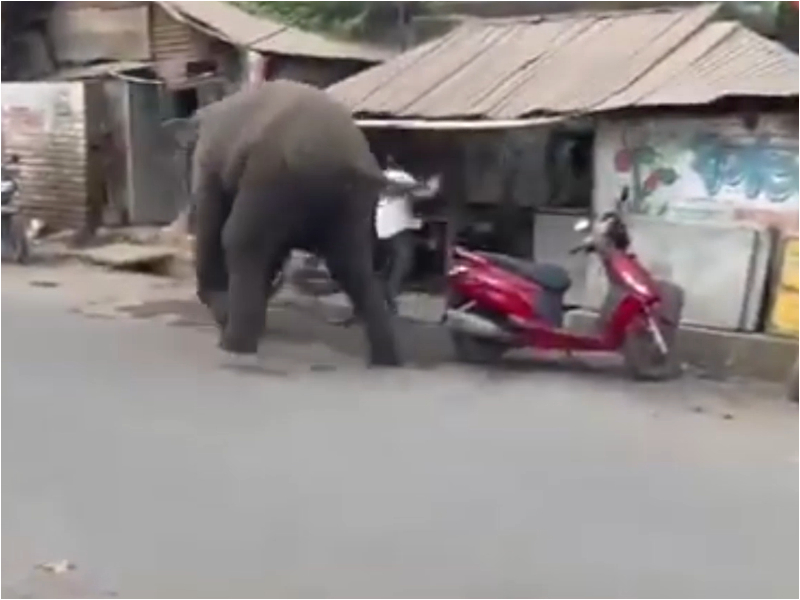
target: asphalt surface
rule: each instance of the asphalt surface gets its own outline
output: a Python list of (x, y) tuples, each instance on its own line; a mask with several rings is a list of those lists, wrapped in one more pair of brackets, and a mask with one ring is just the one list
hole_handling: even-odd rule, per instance
[[(215, 348), (215, 335), (188, 298), (132, 302), (128, 309), (93, 313), (84, 309), (118, 292), (119, 280), (94, 290), (2, 267), (2, 576), (4, 597), (490, 597), (778, 598), (798, 596), (798, 432), (796, 407), (759, 390), (686, 379), (660, 386), (626, 382), (614, 368), (577, 369), (521, 359), (498, 371), (469, 370), (449, 363), (439, 333), (404, 322), (402, 326), (412, 368), (396, 371), (365, 370), (359, 355), (359, 332), (332, 328), (307, 311), (280, 307), (271, 316), (271, 336), (263, 345), (260, 370), (231, 369)], [(33, 566), (62, 558), (76, 565), (68, 574), (47, 574)]]

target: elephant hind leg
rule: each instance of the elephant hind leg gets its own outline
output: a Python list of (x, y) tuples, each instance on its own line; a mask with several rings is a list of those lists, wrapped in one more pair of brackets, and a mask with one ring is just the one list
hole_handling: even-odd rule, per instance
[(387, 305), (383, 289), (372, 267), (371, 221), (364, 235), (355, 234), (351, 228), (340, 227), (337, 235), (331, 236), (325, 249), (324, 257), (333, 276), (340, 284), (348, 296), (357, 314), (361, 317), (366, 329), (366, 335), (369, 348), (369, 364), (375, 366), (401, 366), (402, 362), (398, 351), (394, 326), (394, 319)]
[(223, 230), (222, 239), (228, 274), (228, 319), (219, 345), (226, 351), (239, 354), (253, 354), (257, 352), (258, 343), (266, 328), (267, 281), (279, 269), (289, 250), (292, 228), (287, 226), (285, 215), (286, 195), (279, 189), (250, 191), (246, 189), (236, 196), (233, 208)]

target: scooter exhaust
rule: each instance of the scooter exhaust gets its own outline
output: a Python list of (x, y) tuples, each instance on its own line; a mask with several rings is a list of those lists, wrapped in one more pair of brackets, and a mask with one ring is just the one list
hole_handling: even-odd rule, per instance
[(511, 343), (513, 340), (513, 336), (490, 320), (470, 312), (458, 309), (446, 309), (444, 322), (448, 327), (471, 336), (492, 339)]

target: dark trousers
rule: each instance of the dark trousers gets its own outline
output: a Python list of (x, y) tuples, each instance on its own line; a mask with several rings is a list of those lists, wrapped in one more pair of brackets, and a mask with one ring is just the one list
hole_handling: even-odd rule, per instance
[(397, 296), (401, 293), (403, 284), (413, 268), (415, 240), (413, 230), (404, 230), (388, 239), (378, 240), (378, 246), (381, 263), (380, 273), (384, 286), (387, 301), (392, 311), (397, 312)]

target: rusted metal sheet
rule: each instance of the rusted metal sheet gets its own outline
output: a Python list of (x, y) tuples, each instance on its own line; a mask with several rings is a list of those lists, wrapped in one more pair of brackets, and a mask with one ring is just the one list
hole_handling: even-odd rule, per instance
[(185, 23), (175, 19), (170, 13), (155, 2), (152, 8), (151, 29), (152, 51), (158, 73), (171, 86), (179, 85), (185, 82), (187, 77), (185, 64), (189, 62), (206, 59), (209, 55), (208, 40), (201, 34)]
[(409, 119), (517, 119), (539, 115), (575, 115), (639, 106), (704, 104), (728, 95), (797, 97), (798, 91), (798, 56), (735, 23), (712, 22), (719, 8), (716, 3), (697, 6), (608, 13), (572, 13), (531, 18), (468, 22), (449, 34), (332, 86), (329, 91), (361, 117), (387, 117)]
[(42, 219), (50, 225), (58, 227), (81, 227), (85, 222), (87, 211), (87, 146), (83, 83), (44, 82), (40, 83), (3, 83), (2, 99), (3, 155), (16, 154), (20, 157), (20, 184), (19, 203), (25, 213)]
[(148, 20), (149, 8), (147, 3), (128, 3), (106, 2), (101, 5), (88, 2), (57, 2), (48, 28), (59, 64), (87, 64), (98, 61), (127, 61), (148, 60), (150, 56), (150, 44), (148, 34)]

